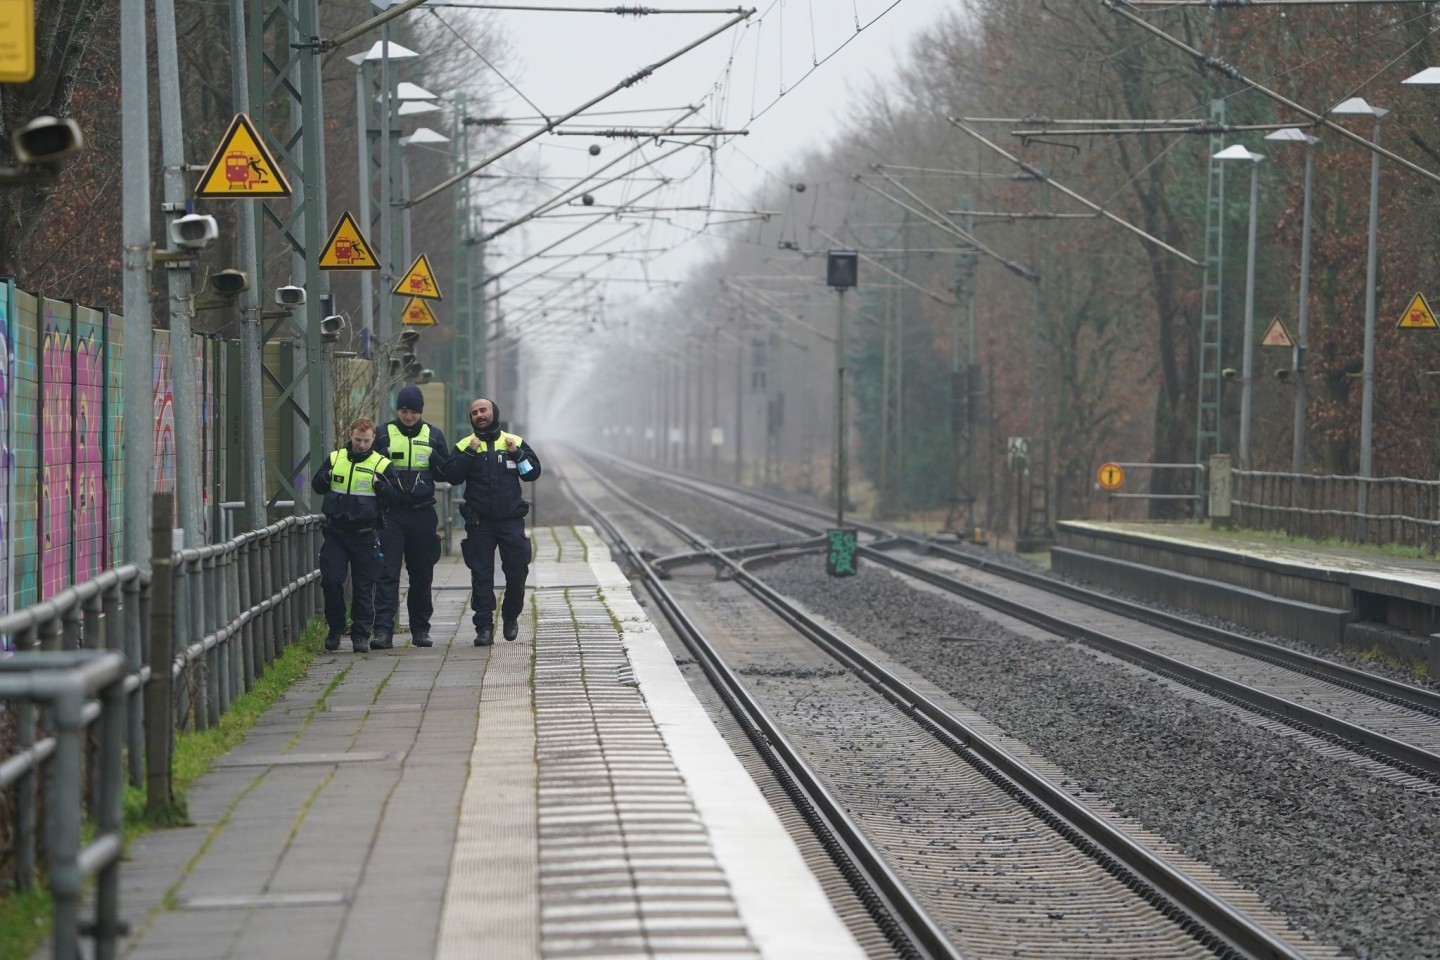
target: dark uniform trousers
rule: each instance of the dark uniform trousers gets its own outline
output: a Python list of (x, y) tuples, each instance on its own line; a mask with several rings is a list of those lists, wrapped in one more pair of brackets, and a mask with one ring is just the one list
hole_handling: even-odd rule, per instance
[(393, 633), (398, 611), (399, 581), (402, 558), (409, 577), (407, 604), (411, 634), (428, 633), (433, 610), (432, 597), (433, 570), (440, 557), (440, 545), (436, 534), (438, 519), (435, 507), (431, 505), (413, 509), (392, 507), (386, 514), (386, 525), (380, 532), (380, 541), (383, 558), (375, 595), (375, 632)]
[(362, 532), (342, 529), (332, 525), (325, 528), (319, 560), (326, 621), (331, 635), (344, 635), (346, 627), (344, 592), (348, 566), (352, 592), (350, 612), (351, 639), (369, 639), (374, 615), (374, 585), (380, 571), (379, 546), (374, 528)]
[(467, 537), (462, 543), (462, 555), (471, 572), (473, 623), (477, 628), (492, 624), (495, 607), (494, 584), (494, 556), (498, 546), (505, 586), (501, 609), (502, 619), (517, 619), (523, 608), (525, 587), (532, 548), (526, 533), (524, 517), (503, 520), (483, 520), (465, 526)]

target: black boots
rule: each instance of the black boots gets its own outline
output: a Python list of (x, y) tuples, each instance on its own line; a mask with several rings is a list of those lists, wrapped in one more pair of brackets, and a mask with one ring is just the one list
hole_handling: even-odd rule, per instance
[(493, 624), (487, 624), (477, 627), (476, 636), (474, 642), (474, 646), (486, 646), (493, 645), (494, 641), (493, 636), (494, 631)]
[(506, 641), (513, 641), (517, 639), (519, 630), (518, 623), (518, 619), (502, 619), (502, 630), (503, 636)]

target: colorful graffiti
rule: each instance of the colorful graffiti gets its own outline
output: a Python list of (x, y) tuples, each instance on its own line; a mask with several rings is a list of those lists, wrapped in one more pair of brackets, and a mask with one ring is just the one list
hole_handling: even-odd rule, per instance
[(103, 330), (106, 319), (103, 313), (85, 308), (77, 308), (73, 336), (74, 352), (73, 405), (74, 471), (73, 482), (73, 582), (83, 581), (99, 574), (108, 564), (104, 462), (105, 359)]
[(51, 597), (73, 582), (71, 539), (72, 529), (71, 505), (74, 501), (75, 450), (73, 440), (73, 361), (75, 352), (72, 334), (72, 305), (47, 299), (42, 305), (41, 418), (40, 462), (41, 466), (41, 597)]
[[(12, 380), (10, 341), (10, 319), (13, 299), (8, 285), (0, 285), (0, 473), (7, 477), (11, 475), (12, 466), (9, 424), (10, 385)], [(0, 614), (9, 613), (14, 590), (13, 572), (10, 560), (10, 535), (12, 507), (9, 483), (0, 490), (0, 587), (5, 592), (0, 598)], [(11, 649), (9, 638), (0, 636), (0, 652)]]
[(168, 333), (156, 332), (154, 339), (153, 384), (152, 394), (155, 427), (154, 434), (154, 472), (156, 492), (175, 492), (175, 450), (174, 400), (170, 356), (170, 345)]
[[(0, 279), (0, 583), (6, 584), (0, 612), (36, 603), (121, 561), (124, 537), (123, 402), (123, 320), (118, 316), (66, 302), (37, 298)], [(207, 349), (213, 342), (195, 337), (200, 415), (192, 431), (176, 424), (169, 332), (154, 332), (152, 403), (155, 428), (155, 491), (174, 491), (176, 436), (196, 443), (207, 498), (216, 478), (216, 434), (224, 399), (216, 391), (225, 382)]]

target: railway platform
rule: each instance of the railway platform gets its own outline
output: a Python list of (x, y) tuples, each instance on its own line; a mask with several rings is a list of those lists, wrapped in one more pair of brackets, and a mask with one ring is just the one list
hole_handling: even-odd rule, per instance
[(1254, 629), (1324, 647), (1377, 652), (1440, 678), (1440, 560), (1396, 555), (1365, 547), (1292, 541), (1256, 531), (1217, 530), (1202, 522), (1066, 521), (1059, 524), (1050, 563), (1057, 572), (1208, 615), (1217, 616)]
[(120, 954), (134, 960), (284, 958), (499, 960), (510, 958), (846, 958), (863, 956), (776, 815), (707, 716), (599, 538), (586, 526), (535, 529), (535, 559), (519, 641), (475, 648), (469, 610), (469, 572), (451, 556), (436, 567), (433, 649), (412, 648), (403, 632), (392, 651), (321, 653), (306, 676), (188, 793), (191, 826), (149, 833), (132, 843), (122, 871), (122, 910), (132, 930)]

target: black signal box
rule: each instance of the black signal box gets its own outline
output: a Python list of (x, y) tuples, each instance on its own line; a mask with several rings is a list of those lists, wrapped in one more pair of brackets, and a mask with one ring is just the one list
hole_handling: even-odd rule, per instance
[(827, 253), (827, 285), (833, 288), (844, 289), (857, 286), (858, 280), (858, 255), (857, 251), (833, 250)]

